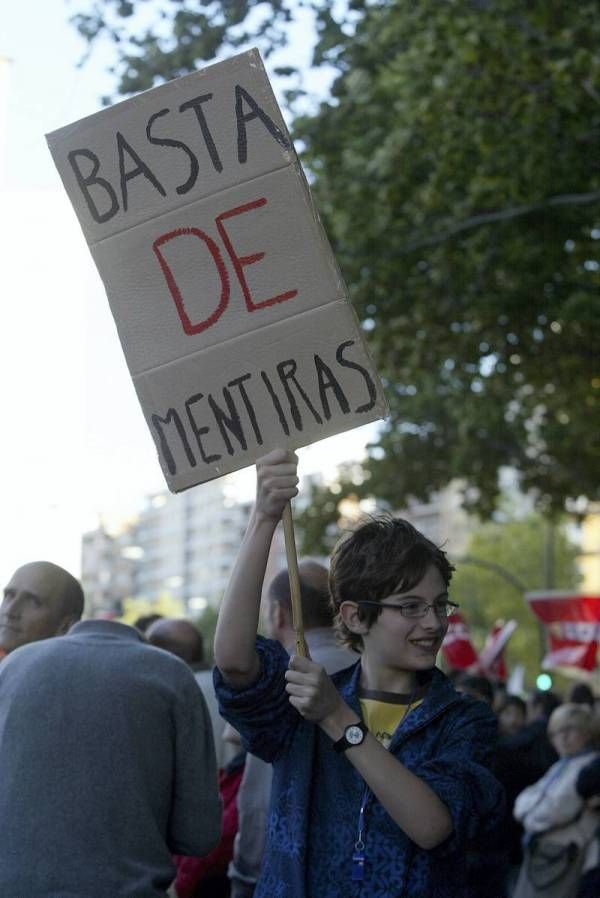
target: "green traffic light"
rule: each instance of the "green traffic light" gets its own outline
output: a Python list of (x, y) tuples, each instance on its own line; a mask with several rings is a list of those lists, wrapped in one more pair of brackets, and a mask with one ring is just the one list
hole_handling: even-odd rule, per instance
[(549, 674), (543, 673), (538, 675), (536, 681), (536, 688), (542, 691), (546, 691), (550, 690), (553, 684), (552, 678)]

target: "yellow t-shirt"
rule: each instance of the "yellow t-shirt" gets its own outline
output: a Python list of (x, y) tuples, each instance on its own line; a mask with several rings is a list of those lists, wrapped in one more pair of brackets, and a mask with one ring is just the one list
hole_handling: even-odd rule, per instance
[(371, 690), (359, 689), (359, 698), (363, 720), (371, 733), (382, 743), (385, 748), (389, 747), (393, 734), (409, 712), (419, 705), (422, 701), (426, 690), (426, 685), (415, 691), (412, 695)]

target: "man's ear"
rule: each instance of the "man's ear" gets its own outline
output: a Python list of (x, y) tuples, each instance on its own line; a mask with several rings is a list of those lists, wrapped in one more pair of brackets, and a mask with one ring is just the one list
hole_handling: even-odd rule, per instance
[(275, 603), (274, 620), (277, 629), (281, 632), (287, 629), (293, 629), (291, 608), (289, 611), (283, 606), (278, 603)]
[(343, 601), (339, 607), (339, 613), (342, 620), (349, 631), (358, 635), (363, 635), (367, 633), (369, 629), (369, 624), (365, 621), (360, 619), (359, 610), (360, 606), (356, 602), (350, 601)]
[(66, 634), (74, 624), (78, 622), (78, 618), (70, 615), (62, 619), (56, 632), (56, 636), (62, 636)]
[(273, 633), (279, 633), (286, 627), (287, 621), (287, 617), (285, 611), (282, 607), (279, 602), (269, 599), (266, 608), (266, 618), (270, 628)]

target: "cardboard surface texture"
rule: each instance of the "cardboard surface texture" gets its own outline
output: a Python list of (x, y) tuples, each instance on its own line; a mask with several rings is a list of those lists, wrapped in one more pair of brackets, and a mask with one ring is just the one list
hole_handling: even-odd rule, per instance
[(176, 492), (245, 466), (276, 446), (295, 448), (386, 415), (386, 403), (335, 261), (257, 50), (252, 50), (144, 93), (47, 135), (49, 147), (103, 279), (126, 359), (170, 489)]

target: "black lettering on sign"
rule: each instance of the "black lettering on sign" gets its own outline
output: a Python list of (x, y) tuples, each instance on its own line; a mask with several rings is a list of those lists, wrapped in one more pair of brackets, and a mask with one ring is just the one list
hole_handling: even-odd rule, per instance
[[(208, 466), (222, 459), (223, 446), (229, 456), (248, 451), (248, 421), (258, 446), (264, 445), (258, 411), (266, 415), (267, 420), (272, 417), (266, 407), (258, 410), (254, 407), (250, 385), (253, 377), (252, 373), (243, 373), (207, 395), (199, 392), (190, 396), (184, 403), (190, 430), (184, 426), (185, 414), (181, 417), (174, 407), (169, 407), (164, 416), (153, 414), (149, 416), (163, 462), (171, 476), (178, 473), (177, 460), (182, 448), (191, 468), (195, 468), (201, 459)], [(289, 405), (289, 415), (297, 432), (302, 433), (304, 426), (303, 417), (306, 409), (318, 424), (323, 425), (323, 418), (299, 378), (299, 364), (294, 358), (287, 358), (274, 365), (277, 375), (273, 382), (266, 370), (260, 370), (260, 376), (272, 403), (283, 432), (289, 438), (292, 427), (283, 406)], [(328, 421), (333, 417), (332, 400), (336, 401), (342, 414), (351, 413), (350, 403), (339, 380), (330, 366), (315, 352), (313, 356), (316, 385), (313, 380), (313, 369), (307, 357), (305, 376), (311, 376), (311, 391), (317, 387), (323, 416)], [(338, 345), (335, 354), (337, 363), (343, 368), (357, 372), (365, 383), (369, 401), (358, 406), (355, 413), (363, 413), (373, 408), (377, 399), (376, 387), (368, 370), (362, 365), (344, 355), (355, 345), (356, 340), (346, 340)], [(212, 431), (215, 440), (218, 432), (223, 443), (219, 448), (221, 454), (216, 452), (208, 453), (203, 439)], [(287, 403), (283, 403), (273, 384), (278, 381), (285, 395)], [(198, 460), (190, 445), (195, 439), (199, 453)], [(241, 416), (242, 404), (247, 416), (243, 421)], [(197, 407), (203, 400), (205, 404), (203, 412)], [(210, 426), (204, 423), (208, 415)], [(232, 393), (236, 388), (239, 395)]]
[(289, 436), (290, 432), (288, 424), (280, 400), (276, 393), (266, 372), (263, 370), (261, 373), (261, 377), (266, 387), (278, 416), (279, 421), (286, 436)]
[(199, 450), (203, 461), (207, 464), (217, 461), (221, 458), (220, 454), (207, 455), (202, 442), (201, 437), (209, 432), (210, 428), (206, 426), (199, 427), (192, 411), (192, 406), (201, 400), (203, 396), (202, 392), (193, 395), (186, 400), (185, 405), (191, 428), (196, 438)]
[[(290, 143), (286, 136), (269, 116), (243, 87), (235, 85), (235, 110), (237, 126), (238, 160), (241, 165), (247, 162), (247, 134), (246, 123), (258, 118), (269, 132), (284, 149), (290, 149)], [(243, 105), (244, 101), (251, 111), (244, 113)]]
[(312, 404), (308, 396), (296, 378), (297, 364), (295, 360), (290, 359), (280, 362), (277, 366), (277, 371), (281, 382), (286, 394), (290, 407), (290, 411), (296, 427), (300, 432), (303, 429), (302, 420), (295, 397), (289, 385), (288, 381), (294, 384), (298, 392), (313, 415), (318, 424), (323, 424), (322, 418)]
[(332, 417), (327, 394), (327, 390), (332, 390), (339, 404), (341, 410), (343, 414), (348, 414), (350, 410), (349, 404), (341, 387), (334, 375), (330, 367), (321, 359), (319, 355), (315, 354), (314, 359), (317, 374), (320, 398), (324, 414), (327, 421)]
[(243, 382), (251, 378), (251, 374), (247, 373), (234, 379), (228, 383), (228, 387), (238, 387), (254, 432), (255, 437), (258, 445), (263, 445), (263, 440), (254, 409)]
[(218, 173), (222, 172), (223, 166), (206, 120), (202, 104), (207, 101), (212, 99), (213, 93), (202, 95), (185, 102), (179, 108), (180, 113), (192, 107), (196, 115), (197, 120), (200, 126), (201, 132), (213, 166)]
[(146, 129), (146, 135), (149, 142), (154, 145), (179, 149), (186, 153), (190, 161), (190, 175), (185, 183), (176, 187), (176, 192), (181, 195), (187, 193), (194, 185), (197, 179), (199, 170), (199, 166), (197, 158), (188, 146), (181, 141), (173, 138), (154, 136), (151, 131), (153, 125), (156, 120), (170, 112), (169, 108), (165, 108), (154, 114), (149, 118)]
[[(111, 219), (119, 209), (119, 205), (116, 193), (109, 181), (102, 177), (97, 176), (100, 166), (100, 162), (97, 156), (90, 149), (83, 148), (69, 151), (68, 158), (91, 215), (97, 223), (103, 223)], [(99, 187), (110, 197), (110, 207), (104, 212), (100, 211), (89, 189), (95, 185)], [(78, 157), (83, 157), (92, 161), (92, 171), (85, 176), (81, 170)]]
[(210, 393), (208, 396), (208, 402), (212, 411), (226, 446), (227, 451), (230, 456), (234, 455), (235, 451), (227, 433), (227, 428), (234, 435), (239, 442), (243, 450), (247, 451), (247, 444), (238, 412), (229, 390), (224, 386), (223, 393), (229, 415), (217, 404), (214, 398)]
[(344, 358), (344, 350), (349, 347), (354, 346), (355, 340), (348, 340), (338, 346), (336, 353), (336, 359), (340, 366), (356, 370), (361, 374), (365, 381), (369, 395), (369, 402), (362, 405), (356, 408), (355, 413), (364, 413), (371, 410), (374, 406), (376, 402), (377, 394), (375, 385), (368, 371), (362, 366), (357, 363)]
[(192, 467), (196, 467), (196, 460), (189, 445), (183, 424), (177, 411), (173, 408), (169, 408), (166, 417), (162, 418), (156, 414), (152, 414), (151, 419), (154, 427), (158, 435), (161, 451), (171, 475), (176, 474), (177, 468), (174, 457), (164, 433), (163, 429), (163, 425), (167, 425), (173, 422), (175, 426), (189, 462)]
[[(142, 174), (164, 198), (166, 195), (166, 191), (149, 168), (121, 133), (117, 131), (116, 134), (118, 153), (123, 212), (128, 210), (128, 199), (127, 182)], [(136, 167), (128, 171), (125, 170), (125, 154), (128, 154), (130, 158), (134, 161)]]

